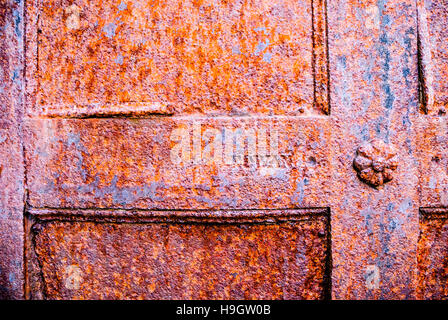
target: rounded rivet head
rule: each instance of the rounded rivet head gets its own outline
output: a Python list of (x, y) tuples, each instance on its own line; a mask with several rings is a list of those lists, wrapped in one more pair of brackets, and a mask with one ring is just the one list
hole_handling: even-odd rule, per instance
[(359, 178), (367, 184), (373, 187), (378, 187), (392, 180), (393, 178), (393, 171), (395, 171), (398, 165), (398, 161), (397, 152), (394, 146), (378, 139), (374, 139), (358, 148), (353, 164), (354, 169), (356, 170)]

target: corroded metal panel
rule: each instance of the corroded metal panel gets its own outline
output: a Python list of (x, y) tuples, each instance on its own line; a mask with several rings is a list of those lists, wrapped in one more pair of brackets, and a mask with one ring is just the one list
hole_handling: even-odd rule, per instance
[[(345, 1), (306, 0), (300, 1), (211, 1), (31, 0), (26, 2), (4, 1), (0, 7), (0, 62), (2, 83), (0, 89), (0, 256), (0, 296), (20, 298), (25, 288), (27, 298), (272, 298), (397, 299), (446, 298), (446, 209), (422, 209), (419, 221), (419, 208), (448, 206), (448, 132), (446, 118), (447, 13), (445, 0)], [(22, 262), (24, 237), (27, 261)]]
[[(277, 208), (322, 206), (330, 190), (330, 157), (329, 150), (330, 129), (327, 116), (313, 118), (219, 118), (197, 119), (161, 118), (132, 120), (128, 119), (110, 119), (30, 120), (26, 122), (25, 145), (28, 170), (29, 204), (34, 207), (117, 208), (202, 209), (211, 208)], [(176, 133), (185, 132), (186, 143), (182, 145)], [(214, 130), (215, 136), (212, 143), (206, 136), (207, 130)], [(214, 150), (211, 157), (206, 150)], [(241, 140), (229, 134), (234, 132)]]
[[(133, 212), (132, 220), (123, 221), (129, 214), (118, 211), (65, 212), (61, 210), (38, 210), (30, 211), (35, 222), (32, 229), (35, 259), (43, 282), (32, 290), (43, 290), (43, 297), (50, 299), (278, 299), (322, 299), (329, 296), (329, 218), (327, 209), (308, 210), (238, 211), (204, 212), (160, 212), (141, 211)], [(106, 221), (97, 223), (106, 216)]]
[(36, 0), (28, 2), (28, 76), (30, 81), (28, 86), (29, 108), (32, 115), (88, 117), (93, 114), (134, 112), (138, 114), (153, 113), (257, 114), (296, 115), (306, 113), (328, 113), (328, 79), (325, 6), (325, 1), (162, 1), (69, 1)]
[(419, 186), (421, 191), (420, 200), (423, 206), (448, 206), (448, 123), (445, 116), (428, 116), (417, 124), (417, 134), (419, 149), (419, 167), (420, 171), (419, 180)]
[(24, 173), (20, 127), (20, 121), (23, 105), (22, 92), (23, 82), (23, 4), (19, 1), (0, 1), (0, 299), (23, 299), (23, 275), (24, 271), (23, 256), (23, 222), (24, 200)]
[(446, 29), (448, 14), (446, 7), (448, 3), (442, 0), (432, 1), (421, 0), (417, 2), (419, 25), (419, 54), (420, 88), (420, 107), (425, 115), (417, 124), (416, 130), (418, 142), (419, 162), (419, 179), (420, 201), (423, 207), (420, 211), (420, 235), (418, 245), (418, 299), (448, 299), (448, 269), (447, 224), (448, 212), (446, 208), (448, 204), (448, 131), (446, 113), (446, 108), (448, 101), (446, 78), (448, 74), (448, 65), (447, 44), (448, 34)]
[[(329, 110), (326, 1), (167, 1), (107, 1), (34, 1), (27, 2), (27, 116), (24, 133), (29, 209), (27, 252), (27, 298), (241, 298), (320, 299), (330, 297), (330, 258), (328, 209), (271, 211), (273, 208), (322, 207), (331, 188), (329, 141), (330, 133)], [(170, 218), (151, 211), (132, 211), (136, 209), (162, 209)], [(83, 246), (88, 252), (73, 253), (73, 245)], [(266, 207), (268, 211), (226, 211)], [(190, 211), (211, 208), (225, 211)]]
[(419, 299), (448, 299), (448, 208), (421, 208), (420, 226), (421, 228), (418, 247), (419, 279)]
[[(415, 0), (385, 1), (365, 0), (359, 1), (328, 1), (329, 50), (330, 54), (332, 142), (330, 151), (333, 155), (333, 171), (332, 182), (334, 191), (328, 199), (332, 214), (333, 299), (412, 299), (415, 295), (417, 267), (416, 258), (419, 227), (418, 220), (419, 198), (417, 185), (419, 172), (416, 165), (419, 159), (415, 127), (416, 118), (424, 115), (418, 112), (417, 24)], [(353, 164), (358, 148), (377, 139), (397, 147), (398, 165), (393, 174), (393, 180), (376, 189), (371, 187), (357, 177)], [(364, 181), (375, 182), (369, 174), (364, 176)]]
[(422, 111), (429, 114), (446, 114), (446, 109), (448, 102), (448, 86), (446, 80), (448, 76), (448, 33), (447, 29), (448, 13), (446, 9), (448, 2), (445, 0), (418, 0), (417, 2), (419, 25), (419, 67), (421, 84), (420, 88), (421, 108)]

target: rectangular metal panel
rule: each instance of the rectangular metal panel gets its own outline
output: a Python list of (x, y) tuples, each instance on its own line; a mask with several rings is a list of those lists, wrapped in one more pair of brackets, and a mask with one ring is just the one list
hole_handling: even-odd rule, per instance
[[(327, 116), (308, 118), (207, 118), (203, 119), (193, 118), (113, 119), (64, 119), (30, 120), (26, 122), (25, 145), (28, 172), (29, 204), (34, 207), (115, 208), (203, 209), (210, 208), (275, 208), (324, 206), (331, 186), (329, 145), (330, 127)], [(231, 132), (240, 138), (231, 137)], [(207, 133), (213, 133), (212, 140)]]
[(448, 124), (445, 117), (427, 115), (416, 124), (417, 139), (419, 148), (418, 153), (419, 174), (420, 196), (420, 200), (423, 206), (448, 206)]
[(25, 188), (25, 182), (23, 158), (23, 151), (21, 137), (21, 117), (23, 113), (23, 103), (24, 65), (23, 56), (24, 48), (23, 44), (24, 24), (22, 19), (24, 6), (23, 1), (3, 0), (0, 4), (0, 299), (23, 299), (23, 271), (24, 267), (23, 258), (23, 219)]
[(418, 29), (419, 61), (420, 83), (420, 94), (422, 111), (431, 114), (446, 113), (446, 107), (448, 103), (448, 86), (446, 80), (448, 76), (448, 33), (447, 29), (448, 13), (446, 9), (447, 3), (445, 0), (417, 0), (418, 16)]
[(131, 214), (120, 211), (91, 211), (86, 216), (86, 211), (42, 210), (31, 210), (31, 217), (35, 222), (32, 228), (34, 265), (39, 271), (29, 272), (37, 276), (31, 280), (31, 296), (53, 299), (267, 299), (319, 299), (328, 298), (329, 290), (330, 254), (329, 239), (329, 211), (325, 209), (300, 210), (188, 212), (170, 211), (135, 211)]
[(120, 0), (106, 1), (75, 1), (36, 0), (28, 2), (27, 29), (28, 88), (29, 112), (35, 116), (83, 117), (100, 114), (153, 113), (169, 114), (174, 113), (295, 115), (307, 113), (328, 113), (328, 63), (326, 34), (325, 1), (229, 1), (219, 2), (206, 0), (196, 1), (148, 1), (138, 0), (126, 3)]
[(448, 208), (422, 208), (420, 220), (420, 236), (418, 245), (419, 285), (418, 291), (420, 299), (448, 299)]

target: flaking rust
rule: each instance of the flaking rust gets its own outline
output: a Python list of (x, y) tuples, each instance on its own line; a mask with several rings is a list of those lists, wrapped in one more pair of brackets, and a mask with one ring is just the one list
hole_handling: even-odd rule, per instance
[(419, 261), (419, 299), (448, 300), (448, 263), (447, 228), (448, 210), (439, 208), (422, 208), (420, 212), (420, 218), (421, 234), (418, 245), (419, 255), (418, 257)]
[[(30, 3), (29, 48), (29, 75), (34, 80), (28, 88), (31, 103), (29, 110), (33, 115), (70, 113), (79, 116), (91, 112), (92, 104), (105, 105), (115, 104), (119, 110), (122, 104), (134, 103), (171, 105), (176, 114), (243, 115), (266, 114), (271, 115), (328, 114), (328, 54), (326, 38), (325, 1), (228, 1), (222, 2), (208, 1), (108, 1), (106, 5), (101, 1), (63, 1), (43, 0)], [(38, 14), (39, 20), (34, 20), (34, 14)], [(136, 112), (142, 114), (137, 105)]]
[(447, 299), (448, 131), (446, 117), (448, 98), (447, 13), (445, 0), (344, 1), (306, 0), (215, 1), (211, 0), (109, 0), (36, 0), (22, 1), (4, 0), (0, 5), (0, 288), (0, 298), (53, 299), (188, 299)]
[[(327, 209), (308, 210), (281, 210), (277, 212), (263, 211), (223, 213), (217, 212), (205, 212), (201, 219), (195, 219), (196, 213), (185, 214), (173, 212), (159, 213), (139, 212), (132, 221), (122, 222), (119, 217), (111, 217), (106, 223), (79, 220), (80, 216), (70, 219), (64, 211), (45, 212), (44, 216), (34, 211), (35, 224), (33, 229), (35, 250), (34, 262), (42, 271), (43, 292), (31, 292), (32, 297), (42, 294), (49, 299), (270, 299), (328, 299), (329, 263), (329, 218)], [(150, 222), (142, 223), (146, 218), (155, 218)], [(95, 212), (96, 217), (101, 216), (101, 212)], [(122, 218), (129, 217), (127, 212)]]

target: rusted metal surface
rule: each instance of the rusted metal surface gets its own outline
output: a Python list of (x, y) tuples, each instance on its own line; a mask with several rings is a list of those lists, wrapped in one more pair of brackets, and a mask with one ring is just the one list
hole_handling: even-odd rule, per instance
[(59, 116), (63, 115), (84, 116), (92, 107), (111, 111), (122, 109), (122, 103), (136, 103), (133, 107), (139, 110), (139, 104), (154, 104), (171, 108), (177, 113), (294, 115), (305, 113), (328, 113), (328, 77), (326, 39), (325, 9), (323, 1), (180, 1), (108, 1), (106, 5), (101, 1), (71, 1), (35, 0), (29, 2), (29, 48), (36, 48), (29, 53), (29, 75), (34, 77), (35, 85), (29, 86), (33, 115)]
[(419, 22), (419, 67), (421, 82), (420, 92), (421, 104), (421, 111), (425, 112), (425, 117), (419, 122), (416, 130), (417, 134), (419, 150), (419, 175), (420, 202), (424, 208), (421, 209), (420, 222), (420, 235), (418, 245), (418, 263), (419, 267), (418, 288), (418, 299), (447, 299), (448, 295), (447, 280), (447, 236), (446, 229), (448, 198), (448, 124), (446, 115), (447, 93), (446, 77), (447, 73), (447, 35), (446, 27), (448, 22), (447, 5), (446, 1), (431, 1), (419, 0), (417, 3)]
[[(37, 222), (32, 228), (37, 259), (41, 267), (44, 295), (48, 299), (251, 299), (321, 299), (328, 295), (329, 220), (326, 209), (316, 210), (294, 210), (249, 212), (245, 211), (222, 212), (203, 212), (200, 220), (194, 220), (196, 213), (169, 212), (161, 213), (141, 212), (134, 215), (135, 223), (105, 223), (81, 222), (74, 220), (58, 221), (67, 217), (67, 212), (54, 212), (53, 216)], [(159, 221), (141, 224), (143, 218), (158, 216)]]
[(421, 220), (420, 222), (421, 230), (418, 249), (419, 275), (419, 294), (418, 298), (423, 299), (431, 299), (444, 300), (448, 299), (448, 213), (448, 209), (426, 208), (421, 209)]
[[(340, 299), (405, 299), (446, 297), (446, 244), (444, 216), (448, 202), (446, 88), (446, 26), (448, 19), (445, 0), (227, 1), (75, 1), (29, 0), (24, 15), (21, 1), (2, 2), (1, 64), (4, 86), (0, 93), (1, 131), (0, 185), (5, 189), (0, 198), (0, 240), (1, 294), (6, 297), (49, 298), (157, 298), (206, 297), (327, 298)], [(22, 226), (24, 189), (27, 195), (25, 231)], [(372, 140), (377, 147), (373, 152), (358, 148)], [(329, 208), (332, 217), (315, 213), (312, 208)], [(198, 273), (182, 274), (183, 262), (188, 270), (199, 269)], [(249, 256), (248, 260), (230, 260), (236, 254)], [(152, 272), (163, 265), (164, 271), (157, 275)], [(291, 210), (300, 218), (292, 223)], [(22, 291), (22, 270), (27, 281)], [(25, 245), (26, 265), (21, 260)], [(230, 238), (225, 246), (219, 239)]]
[(421, 146), (419, 158), (420, 174), (421, 202), (427, 206), (448, 206), (448, 125), (446, 116), (427, 116), (427, 118), (419, 124), (418, 133), (419, 145)]
[(0, 299), (18, 299), (23, 298), (23, 281), (24, 277), (23, 250), (24, 173), (21, 138), (20, 133), (20, 118), (23, 111), (22, 89), (23, 83), (23, 4), (17, 1), (5, 1), (0, 2)]
[(443, 0), (434, 1), (422, 0), (417, 0), (419, 24), (419, 68), (421, 80), (420, 94), (421, 98), (421, 110), (427, 114), (443, 114), (447, 113), (446, 106), (448, 102), (448, 87), (446, 81), (448, 74), (448, 33), (447, 29), (448, 13), (446, 9), (447, 3)]
[[(332, 216), (333, 299), (415, 299), (417, 268), (417, 245), (419, 228), (418, 215), (419, 204), (418, 189), (418, 171), (416, 167), (418, 160), (415, 122), (424, 115), (418, 112), (417, 23), (415, 1), (329, 1), (328, 5), (331, 99), (332, 139), (331, 150), (334, 168), (332, 182), (334, 191), (328, 200)], [(353, 160), (360, 145), (374, 139), (379, 139), (397, 146), (397, 154), (400, 161), (393, 180), (377, 190), (359, 180), (353, 167)]]
[[(321, 206), (330, 192), (330, 156), (327, 152), (330, 138), (329, 123), (326, 118), (293, 119), (255, 118), (182, 119), (172, 118), (138, 119), (31, 120), (26, 122), (25, 136), (28, 169), (29, 202), (32, 207), (117, 208), (199, 209), (214, 208), (273, 208)], [(254, 135), (259, 140), (264, 129), (266, 136), (278, 134), (278, 161), (265, 163), (259, 153), (254, 153), (254, 161), (250, 162), (247, 145), (251, 141), (246, 135), (241, 146), (245, 146), (244, 159), (240, 164), (235, 158), (237, 143), (226, 130), (243, 130), (255, 128)], [(173, 164), (171, 152), (177, 143), (171, 137), (173, 130), (186, 127), (188, 134), (189, 160)], [(205, 154), (207, 142), (204, 132), (208, 129), (215, 129), (222, 138), (222, 160), (206, 159)], [(193, 145), (195, 125), (202, 134), (202, 138), (197, 149)], [(230, 146), (232, 150), (230, 164), (225, 160), (226, 140), (232, 139)], [(270, 151), (270, 139), (266, 137), (268, 153)], [(260, 150), (260, 142), (256, 147)]]

